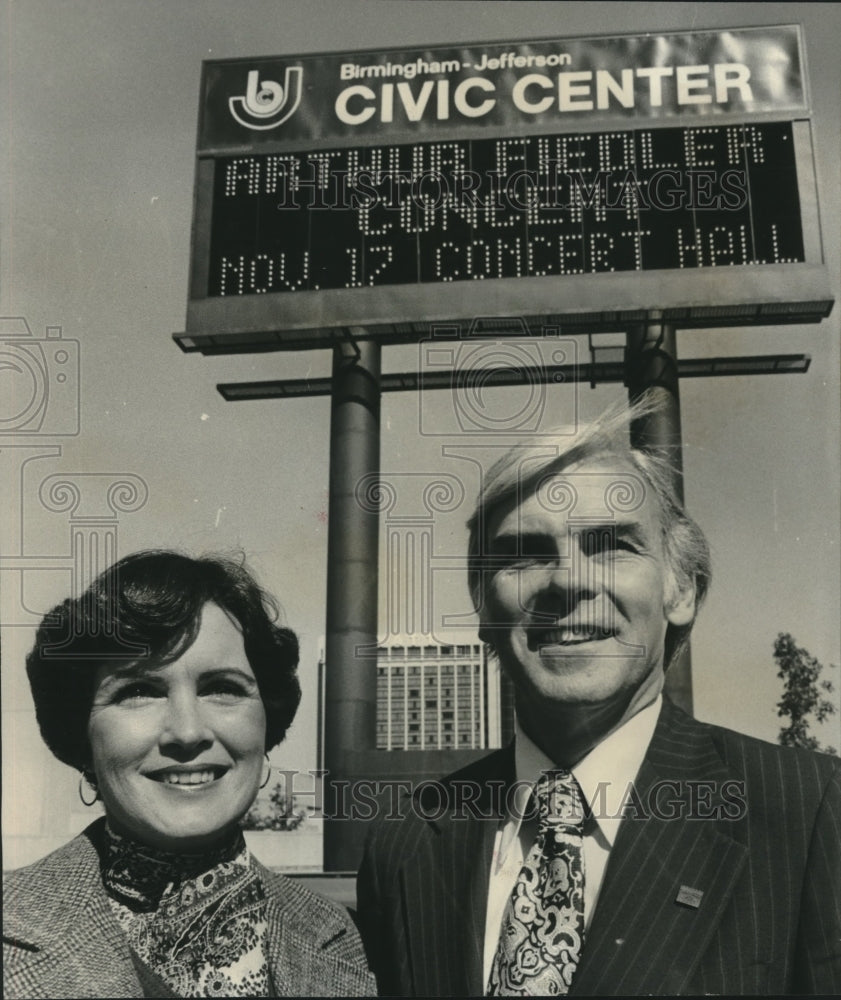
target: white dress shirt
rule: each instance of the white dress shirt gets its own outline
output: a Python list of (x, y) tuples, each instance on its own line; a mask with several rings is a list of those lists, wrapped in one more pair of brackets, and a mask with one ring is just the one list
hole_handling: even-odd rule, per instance
[[(659, 697), (653, 703), (638, 713), (605, 739), (570, 770), (578, 783), (590, 812), (585, 820), (583, 843), (584, 869), (584, 927), (589, 926), (597, 901), (610, 851), (615, 841), (621, 819), (621, 808), (627, 797), (628, 786), (635, 780), (652, 737), (663, 700)], [(523, 862), (537, 836), (537, 820), (521, 820), (535, 784), (544, 770), (556, 770), (557, 766), (529, 739), (517, 724), (515, 730), (515, 769), (517, 783), (512, 793), (508, 817), (501, 822), (496, 835), (492, 860), (487, 904), (484, 949), (484, 984), (488, 982), (505, 909)]]

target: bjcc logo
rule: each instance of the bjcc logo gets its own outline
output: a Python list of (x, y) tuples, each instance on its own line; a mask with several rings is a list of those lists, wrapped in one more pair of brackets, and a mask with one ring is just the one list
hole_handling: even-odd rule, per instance
[(267, 130), (275, 128), (290, 118), (299, 105), (301, 97), (302, 67), (290, 67), (285, 70), (283, 86), (272, 80), (259, 80), (259, 72), (255, 70), (249, 71), (245, 96), (237, 96), (229, 98), (229, 107), (234, 118), (241, 124), (250, 129), (259, 130)]

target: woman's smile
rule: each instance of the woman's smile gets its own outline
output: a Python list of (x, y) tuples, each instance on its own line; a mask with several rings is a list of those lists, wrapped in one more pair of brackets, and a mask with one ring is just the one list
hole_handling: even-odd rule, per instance
[(154, 781), (188, 790), (198, 789), (217, 781), (226, 773), (227, 768), (200, 768), (198, 769), (189, 769), (169, 770), (154, 772), (147, 775)]

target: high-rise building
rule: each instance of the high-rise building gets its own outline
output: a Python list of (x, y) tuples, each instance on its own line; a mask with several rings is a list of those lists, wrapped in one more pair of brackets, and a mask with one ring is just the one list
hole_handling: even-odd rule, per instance
[(471, 750), (500, 747), (504, 730), (510, 730), (503, 707), (504, 693), (501, 689), (499, 668), (496, 660), (489, 661), (481, 643), (447, 644), (428, 641), (428, 636), (408, 636), (377, 649), (377, 748), (383, 750)]

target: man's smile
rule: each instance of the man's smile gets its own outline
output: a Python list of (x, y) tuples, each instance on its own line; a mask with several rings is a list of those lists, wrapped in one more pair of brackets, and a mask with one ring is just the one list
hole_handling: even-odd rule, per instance
[(542, 650), (548, 646), (572, 646), (594, 641), (598, 641), (613, 637), (615, 633), (615, 629), (600, 624), (592, 623), (583, 624), (579, 623), (572, 624), (568, 623), (551, 626), (532, 626), (527, 628), (528, 647), (532, 652)]

